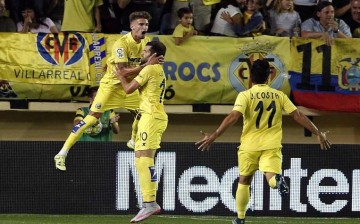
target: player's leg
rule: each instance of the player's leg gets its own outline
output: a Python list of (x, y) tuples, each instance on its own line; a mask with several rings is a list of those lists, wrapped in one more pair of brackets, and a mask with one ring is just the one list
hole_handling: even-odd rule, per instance
[(131, 94), (126, 95), (125, 97), (124, 104), (124, 108), (128, 109), (134, 117), (134, 122), (133, 120), (132, 126), (131, 139), (127, 142), (127, 146), (132, 149), (135, 149), (135, 140), (138, 128), (138, 123), (140, 119), (141, 116), (139, 112), (139, 106), (140, 100), (139, 93), (140, 92), (136, 91)]
[(104, 111), (107, 110), (106, 105), (109, 99), (111, 98), (113, 89), (109, 86), (101, 84), (98, 90), (92, 105), (90, 109), (90, 113), (78, 124), (73, 127), (72, 131), (66, 140), (63, 146), (59, 152), (54, 158), (55, 164), (56, 169), (63, 171), (67, 171), (66, 170), (65, 160), (68, 153), (71, 148), (80, 138), (86, 129), (96, 124)]
[(236, 193), (236, 202), (237, 214), (237, 218), (233, 220), (233, 223), (238, 224), (245, 223), (245, 219), (247, 206), (250, 199), (250, 187), (252, 180), (254, 174), (258, 168), (258, 164), (259, 152), (249, 152), (242, 150), (238, 150), (238, 160), (240, 177)]
[(138, 126), (138, 134), (136, 138), (135, 153), (135, 163), (136, 169), (138, 173), (141, 191), (143, 200), (143, 204), (141, 209), (138, 213), (130, 222), (138, 222), (147, 218), (154, 214), (158, 214), (161, 210), (160, 206), (156, 203), (157, 183), (157, 175), (155, 167), (155, 157), (156, 149), (160, 148), (161, 137), (167, 125), (167, 121), (159, 120), (155, 119), (150, 115), (143, 115), (140, 120)]
[(276, 148), (278, 149), (264, 150), (259, 162), (260, 166), (260, 169), (264, 174), (267, 180), (270, 187), (274, 189), (278, 189), (279, 192), (281, 196), (286, 196), (289, 192), (289, 188), (285, 181), (283, 176), (281, 175), (282, 169), (282, 157), (281, 148)]
[[(118, 84), (112, 85), (107, 85), (103, 84), (103, 86), (106, 86), (106, 90), (111, 94), (107, 99), (106, 104), (99, 102), (100, 103), (99, 105), (102, 109), (104, 111), (112, 109), (121, 108), (127, 109), (131, 112), (134, 111), (134, 117), (136, 117), (137, 111), (139, 108), (140, 99), (138, 90), (130, 94), (126, 94), (123, 88), (119, 82)], [(134, 119), (134, 121), (132, 127), (132, 136), (136, 136), (137, 128), (137, 124), (138, 120)], [(99, 93), (98, 91), (97, 96)], [(134, 143), (134, 138), (133, 141)], [(135, 147), (130, 147), (133, 148)]]
[(135, 149), (135, 141), (137, 133), (138, 127), (138, 123), (141, 117), (139, 110), (130, 110), (130, 113), (133, 115), (134, 119), (133, 124), (132, 122), (132, 127), (131, 138), (127, 143), (127, 147), (133, 149)]

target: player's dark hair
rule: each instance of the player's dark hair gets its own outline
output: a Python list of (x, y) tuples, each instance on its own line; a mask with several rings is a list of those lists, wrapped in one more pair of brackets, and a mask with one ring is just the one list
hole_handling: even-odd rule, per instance
[(253, 64), (250, 71), (250, 75), (252, 83), (258, 84), (262, 84), (266, 83), (270, 74), (270, 66), (268, 61), (266, 60), (257, 59)]
[(191, 9), (187, 7), (182, 7), (184, 8), (180, 8), (177, 12), (178, 17), (179, 19), (183, 18), (184, 15), (187, 14), (193, 13)]
[(159, 55), (165, 56), (166, 51), (166, 47), (162, 42), (158, 41), (151, 41), (146, 44), (146, 46), (150, 46), (151, 47), (150, 50), (152, 54), (155, 53), (158, 55), (156, 56), (161, 56)]
[(99, 87), (97, 86), (92, 86), (94, 87), (90, 87), (87, 91), (87, 96), (90, 98), (94, 98), (94, 93), (98, 91)]
[(129, 16), (129, 19), (130, 23), (134, 21), (134, 20), (141, 19), (147, 19), (149, 22), (152, 18), (151, 16), (148, 12), (144, 11), (134, 11), (136, 12), (132, 12)]

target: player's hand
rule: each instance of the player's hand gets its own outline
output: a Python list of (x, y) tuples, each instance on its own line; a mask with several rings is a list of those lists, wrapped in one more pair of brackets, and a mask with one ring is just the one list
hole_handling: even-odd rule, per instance
[(320, 132), (320, 133), (317, 137), (319, 142), (320, 142), (321, 149), (324, 150), (330, 149), (331, 143), (327, 138), (326, 135), (330, 132), (328, 131), (324, 132)]
[(164, 63), (164, 57), (163, 55), (157, 56), (155, 52), (154, 54), (151, 55), (146, 63), (146, 65), (162, 64)]
[(195, 143), (196, 146), (198, 146), (198, 149), (202, 151), (208, 151), (210, 149), (211, 145), (214, 141), (216, 138), (217, 137), (213, 134), (209, 135), (209, 134), (202, 131), (199, 132), (204, 136), (203, 139)]

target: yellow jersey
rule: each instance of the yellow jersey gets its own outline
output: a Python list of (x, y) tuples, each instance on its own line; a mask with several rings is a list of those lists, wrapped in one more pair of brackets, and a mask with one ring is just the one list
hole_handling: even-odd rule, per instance
[(166, 86), (166, 80), (163, 68), (161, 64), (149, 65), (144, 67), (139, 74), (133, 79), (140, 84), (139, 93), (140, 91), (140, 113), (145, 113), (153, 115), (156, 119), (166, 120), (168, 119), (167, 115), (164, 109), (164, 98)]
[(115, 72), (114, 72), (116, 64), (123, 62), (128, 63), (128, 67), (132, 67), (139, 66), (141, 61), (141, 54), (146, 45), (150, 41), (150, 37), (146, 37), (142, 39), (140, 43), (137, 43), (133, 38), (130, 32), (121, 37), (113, 44), (110, 57), (107, 60), (107, 70), (104, 76), (101, 80), (101, 82), (113, 84), (120, 83), (120, 81), (117, 77)]
[(282, 112), (290, 113), (296, 110), (297, 108), (283, 92), (272, 88), (265, 84), (258, 84), (247, 90), (239, 93), (235, 102), (233, 110), (240, 111), (243, 115), (243, 127), (242, 134), (240, 138), (240, 150), (257, 151), (283, 147), (281, 146), (282, 137)]

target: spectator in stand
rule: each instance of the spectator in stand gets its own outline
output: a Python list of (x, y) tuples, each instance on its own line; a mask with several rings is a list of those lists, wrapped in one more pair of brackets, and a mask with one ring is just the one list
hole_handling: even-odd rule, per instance
[(103, 0), (66, 0), (64, 6), (64, 11), (62, 27), (62, 31), (69, 32), (101, 32), (102, 30), (100, 14), (100, 9), (99, 7), (103, 4)]
[(304, 21), (312, 17), (313, 17), (313, 12), (315, 11), (317, 3), (320, 0), (294, 0), (294, 8), (299, 14), (302, 22), (303, 21)]
[(5, 0), (0, 0), (0, 32), (16, 32), (16, 26), (14, 22), (11, 18), (7, 17), (6, 12), (7, 12), (6, 7)]
[(350, 5), (350, 14), (347, 15), (344, 19), (345, 23), (349, 25), (351, 32), (354, 38), (356, 35), (357, 39), (359, 37), (358, 34), (355, 34), (355, 30), (360, 28), (360, 0), (351, 0)]
[(176, 27), (172, 35), (174, 39), (176, 45), (179, 45), (188, 39), (192, 36), (197, 35), (197, 32), (192, 25), (193, 19), (193, 14), (191, 9), (186, 7), (178, 9), (178, 15), (180, 22)]
[(233, 25), (233, 28), (237, 36), (243, 37), (250, 36), (258, 36), (265, 32), (266, 28), (266, 23), (264, 19), (264, 14), (266, 14), (265, 7), (265, 0), (248, 0), (247, 4), (247, 8), (243, 15), (243, 21), (244, 25), (243, 26), (237, 25), (232, 23), (231, 17), (229, 13), (225, 11), (221, 14), (222, 18), (228, 22), (228, 23)]
[[(242, 13), (240, 9), (240, 4), (244, 1), (242, 0), (226, 0), (221, 2), (222, 6), (223, 7), (219, 9), (217, 13), (211, 30), (211, 34), (217, 36), (226, 36), (235, 37), (237, 36), (231, 24), (236, 24), (237, 25), (242, 26), (242, 17), (243, 17)], [(221, 15), (224, 12), (228, 12), (232, 21), (230, 25), (230, 23), (229, 23), (223, 19)]]
[(18, 32), (27, 33), (29, 32), (34, 33), (58, 33), (58, 31), (55, 25), (51, 19), (47, 17), (40, 17), (38, 11), (37, 13), (32, 5), (24, 5), (22, 8), (21, 12), (22, 16), (22, 20), (21, 21), (17, 23), (17, 30)]
[(158, 5), (164, 5), (166, 2), (166, 0), (118, 0), (119, 7), (123, 10), (122, 13), (122, 17), (121, 22), (123, 26), (122, 33), (123, 34), (129, 33), (131, 30), (130, 25), (129, 16), (132, 12), (139, 11), (144, 11), (148, 12), (151, 16), (151, 21), (149, 25), (148, 34), (158, 34), (160, 30), (160, 19), (161, 15), (158, 11)]
[(270, 34), (278, 36), (299, 36), (300, 32), (300, 30), (301, 20), (299, 14), (294, 9), (294, 7), (293, 0), (275, 0), (274, 7), (273, 9), (269, 10), (270, 22), (270, 30), (271, 28)]
[[(97, 123), (90, 127), (86, 129), (78, 141), (101, 141), (103, 142), (108, 141), (112, 141), (112, 134), (118, 134), (120, 130), (118, 123), (120, 116), (112, 110), (107, 110), (99, 118)], [(99, 87), (92, 87), (88, 89), (88, 94), (90, 105), (87, 107), (82, 107), (77, 109), (74, 121), (74, 126), (78, 125), (89, 113), (92, 104), (94, 100), (97, 93)]]
[(301, 36), (307, 38), (322, 38), (327, 45), (331, 45), (333, 41), (333, 38), (350, 38), (352, 37), (350, 29), (348, 25), (342, 20), (334, 17), (335, 13), (334, 9), (331, 2), (321, 1), (316, 7), (315, 13), (313, 17), (303, 22), (301, 26)]
[(47, 8), (46, 10), (46, 14), (55, 24), (58, 30), (59, 31), (63, 30), (61, 28), (64, 12), (64, 0), (48, 0)]
[(222, 0), (174, 0), (171, 13), (171, 23), (170, 28), (174, 28), (178, 23), (177, 11), (181, 8), (188, 7), (192, 9), (194, 17), (194, 25), (195, 29), (200, 33), (198, 34), (206, 34), (210, 31), (211, 25), (212, 6), (213, 7), (214, 7)]
[(116, 0), (104, 0), (104, 4), (100, 7), (102, 30), (103, 33), (109, 33), (113, 34), (122, 32), (121, 15), (121, 10)]

